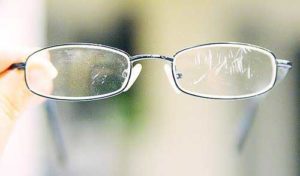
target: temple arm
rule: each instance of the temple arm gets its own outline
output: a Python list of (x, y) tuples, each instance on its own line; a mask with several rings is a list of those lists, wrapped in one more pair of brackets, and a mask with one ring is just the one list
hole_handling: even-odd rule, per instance
[[(238, 133), (237, 131), (238, 136), (238, 140), (237, 147), (239, 151), (242, 151), (244, 147), (246, 141), (254, 121), (259, 105), (262, 101), (266, 95), (266, 94), (251, 98), (250, 103), (246, 110), (244, 117), (243, 116), (241, 120), (238, 127)], [(289, 71), (292, 67), (292, 63), (291, 62), (287, 60), (278, 59), (276, 60), (277, 64), (277, 70), (276, 85), (278, 85), (286, 76)]]
[(68, 157), (66, 151), (64, 139), (62, 134), (60, 125), (58, 119), (59, 116), (57, 111), (56, 102), (49, 100), (47, 101), (46, 102), (46, 108), (48, 121), (53, 137), (54, 142), (56, 147), (57, 153), (57, 158), (60, 163), (61, 163), (63, 167)]

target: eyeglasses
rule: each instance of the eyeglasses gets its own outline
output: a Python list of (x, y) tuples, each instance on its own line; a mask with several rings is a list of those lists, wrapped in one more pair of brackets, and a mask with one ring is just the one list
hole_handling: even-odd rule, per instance
[[(136, 62), (147, 59), (160, 59), (171, 63), (165, 66), (165, 70), (171, 83), (175, 90), (181, 92), (198, 97), (218, 99), (236, 99), (252, 97), (267, 92), (274, 86), (280, 75), (285, 75), (292, 66), (290, 61), (280, 59), (276, 59), (275, 55), (270, 51), (261, 47), (242, 43), (233, 43), (215, 43), (200, 45), (184, 49), (178, 52), (172, 57), (157, 55), (147, 54), (131, 56), (125, 52), (116, 48), (102, 45), (81, 43), (60, 45), (48, 47), (37, 51), (29, 55), (25, 63), (17, 63), (12, 65), (11, 69), (16, 68), (25, 70), (25, 78), (26, 84), (29, 90), (36, 94), (47, 98), (59, 100), (76, 100), (74, 101), (101, 99), (111, 97), (126, 91), (130, 88), (137, 78), (142, 68), (141, 64), (137, 64)], [(35, 85), (36, 76), (43, 77), (43, 86)], [(39, 72), (36, 70), (43, 68)]]

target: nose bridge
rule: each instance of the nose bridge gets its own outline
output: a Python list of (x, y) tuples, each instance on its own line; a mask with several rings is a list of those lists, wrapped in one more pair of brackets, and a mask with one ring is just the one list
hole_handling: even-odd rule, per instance
[(159, 59), (168, 61), (172, 62), (173, 60), (173, 58), (171, 57), (169, 57), (157, 54), (142, 54), (140, 55), (136, 55), (131, 57), (130, 61), (133, 62), (144, 60)]

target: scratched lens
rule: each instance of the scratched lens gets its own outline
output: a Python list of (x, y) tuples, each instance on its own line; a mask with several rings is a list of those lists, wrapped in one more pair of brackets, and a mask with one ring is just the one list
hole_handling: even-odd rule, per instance
[[(126, 85), (127, 84), (130, 72), (130, 63), (129, 58), (127, 55), (120, 51), (104, 47), (92, 45), (64, 45), (62, 46), (57, 46), (41, 50), (35, 53), (29, 57), (26, 63), (26, 81), (29, 88), (32, 91), (43, 96), (59, 99), (73, 99), (77, 100), (84, 99), (99, 98), (109, 96), (118, 93), (123, 90)], [(36, 80), (41, 78), (44, 81), (37, 83)], [(42, 75), (40, 70), (43, 70)]]
[(276, 64), (274, 55), (269, 51), (257, 47), (240, 44), (210, 44), (196, 47), (184, 50), (176, 54), (173, 66), (173, 70), (176, 83), (181, 90), (187, 93), (199, 96), (215, 98), (223, 98), (227, 99), (236, 98), (242, 98), (249, 97), (263, 93), (270, 89), (275, 84), (276, 70)]

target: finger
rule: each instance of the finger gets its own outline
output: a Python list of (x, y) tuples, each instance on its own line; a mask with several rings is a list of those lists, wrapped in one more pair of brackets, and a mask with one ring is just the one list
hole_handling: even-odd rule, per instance
[[(5, 110), (8, 116), (16, 117), (21, 112), (30, 104), (33, 105), (42, 102), (45, 98), (40, 98), (29, 91), (25, 83), (24, 71), (15, 69), (13, 70), (8, 70), (4, 72), (0, 73), (0, 106), (0, 110)], [(53, 84), (52, 80), (56, 77), (57, 73), (56, 69), (51, 63), (49, 59), (44, 59), (40, 58), (35, 61), (31, 61), (27, 68), (27, 81), (28, 85), (30, 84), (31, 88), (34, 87), (35, 92), (44, 94), (45, 95), (49, 95), (52, 90), (52, 84)]]
[(30, 94), (28, 90), (26, 88), (24, 78), (24, 74), (22, 71), (16, 70), (11, 70), (6, 72), (1, 75), (0, 84), (0, 105), (1, 111), (3, 111), (5, 116), (6, 116), (13, 119), (18, 116), (21, 111), (26, 108)]
[(0, 84), (0, 136), (0, 156), (3, 149), (6, 144), (8, 138), (15, 124), (15, 122), (17, 118), (20, 114), (26, 107), (30, 98), (26, 98), (30, 96), (29, 95), (28, 90), (25, 89), (24, 80), (23, 81), (24, 76), (23, 72), (19, 70), (12, 70), (5, 72), (0, 79), (1, 83)]
[[(9, 114), (15, 116), (25, 108), (29, 104), (36, 104), (42, 102), (45, 98), (40, 98), (29, 91), (25, 83), (24, 72), (20, 70), (9, 70), (0, 76), (0, 102), (1, 100), (1, 96), (5, 98), (4, 102), (9, 102), (6, 107), (7, 110), (10, 111)], [(54, 68), (49, 61), (44, 60), (44, 62), (39, 62), (41, 64), (35, 63), (34, 67), (28, 69), (26, 74), (28, 75), (27, 79), (27, 83), (31, 90), (35, 92), (40, 94), (47, 95), (51, 94), (53, 85), (52, 79), (56, 77), (51, 74), (54, 71), (48, 71)]]
[(8, 137), (15, 123), (15, 120), (24, 109), (29, 105), (31, 100), (35, 99), (33, 95), (28, 91), (25, 85), (24, 76), (24, 71), (15, 69), (13, 70), (7, 70), (11, 64), (20, 62), (24, 61), (27, 55), (33, 51), (33, 49), (22, 50), (14, 49), (0, 49), (0, 155), (6, 143)]

